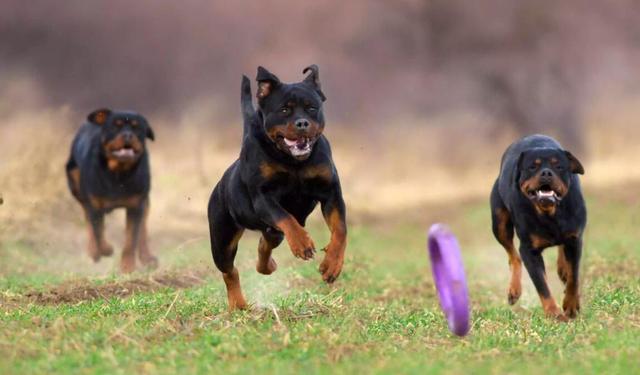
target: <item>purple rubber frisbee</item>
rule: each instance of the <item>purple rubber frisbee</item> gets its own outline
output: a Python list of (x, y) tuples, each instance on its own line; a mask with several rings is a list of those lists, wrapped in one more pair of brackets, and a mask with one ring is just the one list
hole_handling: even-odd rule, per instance
[(447, 318), (450, 331), (459, 336), (465, 336), (470, 328), (470, 310), (468, 292), (465, 274), (458, 243), (455, 237), (444, 224), (435, 224), (429, 229), (428, 240), (428, 250), (431, 263), (433, 277), (438, 294), (441, 308)]

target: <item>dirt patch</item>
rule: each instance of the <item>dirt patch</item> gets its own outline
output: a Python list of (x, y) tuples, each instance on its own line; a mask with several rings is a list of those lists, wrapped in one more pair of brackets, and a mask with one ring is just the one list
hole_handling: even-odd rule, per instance
[(95, 285), (88, 279), (75, 280), (61, 284), (44, 291), (31, 291), (16, 299), (27, 302), (45, 305), (70, 304), (97, 299), (107, 300), (114, 297), (120, 298), (129, 296), (135, 293), (150, 292), (166, 288), (184, 289), (202, 284), (210, 272), (202, 270), (189, 273), (165, 273), (150, 275), (145, 278), (111, 281), (103, 284)]

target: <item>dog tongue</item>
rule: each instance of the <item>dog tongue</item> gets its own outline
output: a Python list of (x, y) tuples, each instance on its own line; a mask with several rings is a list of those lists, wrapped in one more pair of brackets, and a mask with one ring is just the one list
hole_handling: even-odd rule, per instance
[(287, 139), (289, 138), (284, 138), (284, 140), (287, 146), (290, 147), (294, 147), (303, 148), (306, 146), (307, 142), (308, 141), (304, 138), (300, 138), (295, 140)]
[(291, 147), (296, 145), (298, 143), (297, 140), (291, 140), (287, 138), (284, 138), (284, 140), (287, 146)]
[(134, 155), (134, 149), (124, 148), (123, 149), (117, 150), (113, 152), (114, 155), (118, 157), (133, 157)]

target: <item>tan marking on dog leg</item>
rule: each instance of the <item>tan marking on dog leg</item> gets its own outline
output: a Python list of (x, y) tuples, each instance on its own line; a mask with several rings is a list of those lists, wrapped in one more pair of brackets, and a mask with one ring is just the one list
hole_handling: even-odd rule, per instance
[(225, 283), (227, 291), (229, 307), (230, 310), (241, 309), (245, 309), (248, 307), (245, 299), (242, 292), (240, 282), (239, 274), (237, 268), (234, 267), (232, 271), (228, 273), (223, 273), (223, 279)]
[(89, 212), (85, 207), (85, 216), (87, 221), (88, 237), (87, 252), (90, 257), (94, 262), (98, 262), (102, 254), (101, 249), (101, 244), (105, 242), (104, 237), (104, 221), (103, 217), (96, 218), (97, 222), (95, 223), (95, 227)]
[(308, 260), (313, 258), (315, 250), (315, 246), (310, 236), (293, 216), (289, 215), (285, 218), (275, 223), (279, 230), (283, 232), (293, 254), (297, 257), (304, 260)]
[(133, 211), (132, 209), (127, 209), (126, 219), (125, 242), (122, 254), (120, 268), (123, 273), (129, 273), (134, 271), (136, 267), (135, 254), (138, 244), (140, 228), (140, 220)]
[[(544, 313), (547, 317), (556, 319), (560, 321), (567, 321), (568, 319), (562, 312), (559, 308), (554, 298), (550, 295), (546, 297), (539, 293), (539, 298), (540, 298)], [(544, 277), (544, 282), (548, 285), (546, 273)], [(549, 289), (547, 285), (547, 291)]]
[(522, 262), (513, 244), (513, 234), (509, 234), (508, 226), (511, 219), (509, 212), (505, 209), (501, 208), (497, 208), (495, 213), (498, 223), (498, 239), (500, 243), (506, 250), (508, 257), (508, 262), (511, 274), (508, 291), (508, 303), (511, 305), (515, 304), (521, 296), (522, 292), (521, 280), (522, 278)]
[(144, 212), (142, 221), (140, 225), (139, 244), (139, 251), (138, 256), (141, 264), (150, 269), (156, 269), (158, 266), (158, 261), (157, 257), (152, 254), (149, 248), (148, 241), (148, 233), (147, 224), (149, 213), (150, 208), (148, 200), (145, 204)]
[(272, 251), (274, 247), (263, 237), (261, 237), (259, 242), (258, 251), (258, 259), (256, 267), (257, 272), (265, 275), (269, 275), (276, 271), (277, 267), (277, 263), (275, 261), (272, 257)]
[(347, 243), (347, 231), (346, 224), (343, 217), (338, 209), (334, 209), (324, 218), (331, 232), (331, 240), (325, 249), (326, 253), (319, 269), (323, 276), (323, 280), (329, 283), (333, 283), (339, 276), (343, 268), (344, 258)]
[(80, 177), (81, 177), (79, 168), (74, 168), (68, 171), (70, 179), (71, 179), (72, 183), (72, 194), (78, 199), (80, 199)]
[(87, 252), (89, 256), (94, 262), (98, 262), (100, 259), (100, 252), (99, 252), (95, 233), (92, 224), (89, 222), (87, 225), (88, 233), (88, 237)]
[(579, 282), (574, 276), (572, 265), (566, 258), (564, 246), (560, 246), (558, 250), (557, 270), (560, 278), (565, 286), (563, 305), (563, 309), (567, 317), (572, 319), (576, 317), (580, 309)]

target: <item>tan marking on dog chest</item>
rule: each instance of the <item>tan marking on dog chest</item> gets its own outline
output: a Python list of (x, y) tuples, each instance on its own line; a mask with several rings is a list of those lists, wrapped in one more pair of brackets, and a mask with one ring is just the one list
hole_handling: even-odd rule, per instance
[(533, 247), (537, 249), (541, 249), (549, 247), (554, 245), (555, 244), (551, 241), (541, 236), (535, 234), (531, 234), (530, 237), (531, 243)]
[(304, 179), (316, 179), (316, 178), (324, 180), (328, 182), (332, 181), (333, 172), (330, 166), (320, 164), (322, 165), (316, 165), (308, 167), (302, 170), (301, 174)]
[(282, 173), (287, 172), (287, 169), (279, 164), (266, 162), (262, 162), (260, 165), (260, 172), (262, 176), (266, 179), (269, 179), (273, 177), (278, 173)]

